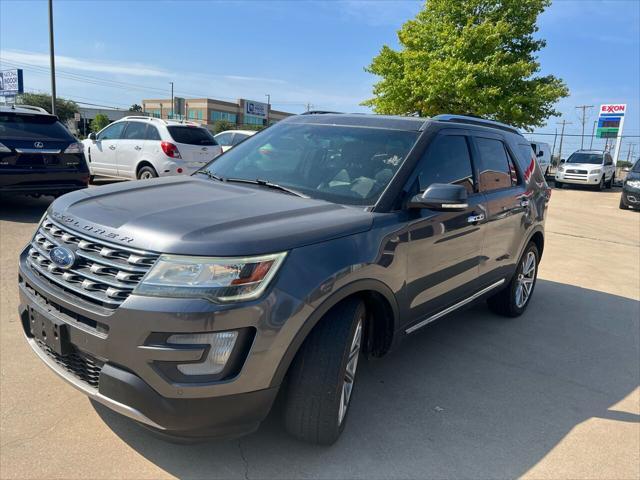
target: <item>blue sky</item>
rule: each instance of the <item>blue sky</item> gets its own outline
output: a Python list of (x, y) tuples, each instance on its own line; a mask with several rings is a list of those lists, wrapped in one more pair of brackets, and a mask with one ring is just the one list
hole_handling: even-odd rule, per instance
[[(363, 70), (383, 44), (397, 45), (396, 30), (422, 7), (421, 1), (179, 1), (74, 1), (54, 0), (54, 7), (59, 95), (82, 101), (122, 108), (146, 98), (170, 96), (169, 80), (175, 82), (176, 95), (235, 99), (240, 97), (264, 101), (268, 92), (275, 108), (301, 113), (309, 102), (316, 108), (346, 111), (368, 111), (358, 104), (370, 96), (375, 78)], [(569, 124), (567, 133), (580, 133), (576, 105), (626, 102), (629, 108), (624, 134), (640, 135), (640, 1), (557, 0), (539, 19), (540, 34), (549, 44), (539, 55), (543, 74), (551, 73), (566, 80), (572, 95), (557, 105)], [(25, 85), (28, 90), (49, 91), (48, 58), (47, 4), (43, 1), (0, 0), (0, 67), (9, 68), (20, 63), (25, 70)], [(99, 85), (72, 75), (80, 75), (124, 83), (128, 85)], [(568, 150), (579, 146), (579, 137), (565, 140)], [(550, 119), (548, 125), (538, 131), (554, 132), (557, 119)], [(629, 140), (640, 153), (640, 136)], [(591, 110), (587, 131), (596, 117), (596, 108)]]

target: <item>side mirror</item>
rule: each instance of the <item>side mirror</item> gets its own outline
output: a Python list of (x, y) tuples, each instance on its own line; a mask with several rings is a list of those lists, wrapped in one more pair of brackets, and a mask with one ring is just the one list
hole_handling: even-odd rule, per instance
[(446, 211), (456, 211), (468, 208), (468, 197), (466, 188), (460, 185), (448, 184), (432, 184), (422, 193), (414, 196), (408, 203), (408, 208), (427, 209)]
[(544, 152), (543, 151), (539, 151), (537, 154), (537, 157), (542, 157), (544, 156)]
[(96, 133), (95, 132), (91, 132), (90, 134), (89, 132), (88, 139), (89, 139), (95, 142), (97, 139)]
[(565, 159), (561, 159), (560, 162), (562, 164), (563, 164), (567, 161)]

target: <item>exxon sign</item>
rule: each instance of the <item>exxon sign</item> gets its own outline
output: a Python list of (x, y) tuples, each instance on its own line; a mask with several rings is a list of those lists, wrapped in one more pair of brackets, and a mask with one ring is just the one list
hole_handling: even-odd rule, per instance
[(626, 110), (626, 104), (604, 104), (600, 106), (598, 122), (597, 135), (598, 138), (616, 138), (620, 132)]

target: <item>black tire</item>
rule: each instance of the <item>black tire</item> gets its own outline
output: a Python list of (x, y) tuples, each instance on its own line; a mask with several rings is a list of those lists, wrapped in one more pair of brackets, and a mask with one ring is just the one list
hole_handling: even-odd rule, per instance
[(606, 188), (609, 189), (613, 188), (614, 179), (614, 176), (613, 174), (608, 182), (607, 181)]
[[(495, 313), (509, 317), (516, 317), (521, 315), (526, 309), (534, 292), (537, 277), (539, 261), (539, 253), (536, 245), (532, 241), (527, 247), (518, 262), (518, 266), (516, 272), (510, 282), (505, 288), (488, 299), (487, 302), (490, 309)], [(519, 304), (517, 297), (518, 286), (520, 285), (520, 277), (523, 273), (523, 268), (530, 252), (535, 256), (535, 262), (533, 276), (531, 286), (526, 300), (523, 304)]]
[[(324, 445), (331, 445), (337, 440), (344, 429), (355, 382), (351, 382), (351, 393), (346, 403), (346, 407), (340, 421), (343, 388), (346, 378), (347, 365), (355, 359), (356, 368), (361, 348), (366, 317), (364, 302), (355, 298), (345, 300), (330, 310), (308, 336), (296, 356), (288, 372), (288, 381), (284, 407), (284, 427), (294, 437), (312, 443)], [(357, 332), (360, 341), (355, 355), (352, 349)], [(357, 370), (353, 367), (353, 380)]]
[(159, 177), (156, 171), (153, 167), (149, 166), (144, 166), (138, 170), (137, 174), (137, 178), (140, 179), (146, 179)]
[(620, 200), (619, 205), (619, 207), (620, 209), (627, 210), (627, 207), (624, 201), (622, 194)]
[(601, 178), (601, 180), (597, 187), (596, 187), (598, 191), (603, 191), (605, 188), (605, 179), (604, 174)]
[(94, 183), (95, 179), (95, 175), (90, 175), (89, 178), (89, 183), (92, 184)]
[(555, 187), (558, 189), (562, 189), (563, 185), (562, 182), (555, 181)]

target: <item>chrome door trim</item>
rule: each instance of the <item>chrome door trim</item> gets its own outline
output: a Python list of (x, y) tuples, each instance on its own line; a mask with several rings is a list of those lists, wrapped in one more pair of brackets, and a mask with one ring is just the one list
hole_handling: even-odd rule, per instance
[(56, 154), (60, 154), (62, 150), (58, 149), (52, 149), (32, 148), (15, 148), (16, 153), (23, 153)]
[(405, 333), (409, 334), (434, 321), (477, 299), (484, 294), (501, 285), (505, 282), (504, 277), (498, 281), (486, 287), (467, 298), (437, 313), (406, 329)]

